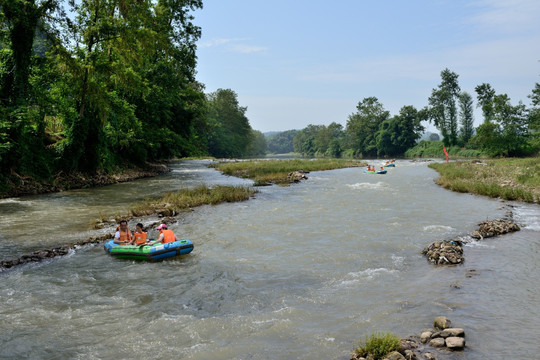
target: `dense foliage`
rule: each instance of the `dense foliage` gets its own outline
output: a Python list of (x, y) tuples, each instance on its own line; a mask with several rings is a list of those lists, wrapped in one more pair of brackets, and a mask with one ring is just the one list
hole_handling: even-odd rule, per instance
[(290, 153), (294, 152), (293, 140), (299, 130), (289, 130), (287, 131), (281, 132), (269, 135), (267, 138), (268, 152), (276, 154), (283, 154)]
[(246, 108), (239, 106), (234, 91), (221, 89), (211, 94), (204, 94), (202, 85), (195, 80), (196, 44), (202, 30), (193, 23), (192, 11), (202, 7), (202, 0), (159, 0), (155, 1), (91, 0), (62, 2), (55, 0), (11, 0), (0, 3), (0, 165), (3, 173), (20, 174), (46, 179), (60, 171), (69, 172), (78, 171), (92, 173), (133, 165), (143, 165), (146, 161), (182, 156), (210, 155), (217, 156), (241, 156), (266, 153), (266, 145), (262, 134), (253, 130), (245, 116)]

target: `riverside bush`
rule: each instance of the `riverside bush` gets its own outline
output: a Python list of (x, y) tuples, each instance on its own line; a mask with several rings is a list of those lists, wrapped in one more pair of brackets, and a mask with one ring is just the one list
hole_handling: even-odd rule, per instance
[(401, 343), (400, 339), (393, 334), (388, 332), (384, 333), (375, 333), (368, 336), (366, 334), (365, 344), (360, 346), (355, 350), (355, 353), (363, 357), (372, 356), (374, 360), (379, 360), (385, 358), (383, 357), (393, 351), (397, 351), (401, 348)]

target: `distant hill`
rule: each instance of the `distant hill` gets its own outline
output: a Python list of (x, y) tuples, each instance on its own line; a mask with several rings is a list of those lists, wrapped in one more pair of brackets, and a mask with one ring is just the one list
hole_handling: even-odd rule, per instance
[(439, 134), (430, 132), (428, 131), (429, 132), (425, 132), (418, 141), (418, 142), (424, 140), (433, 141), (437, 141), (441, 140)]

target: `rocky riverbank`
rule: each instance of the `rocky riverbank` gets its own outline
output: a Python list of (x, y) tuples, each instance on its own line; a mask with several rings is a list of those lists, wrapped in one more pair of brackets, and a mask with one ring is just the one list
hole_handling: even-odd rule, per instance
[[(420, 336), (412, 336), (400, 339), (400, 344), (399, 349), (391, 352), (384, 356), (383, 360), (418, 360), (422, 359), (431, 360), (436, 360), (439, 358), (445, 358), (454, 351), (462, 351), (465, 347), (465, 333), (464, 329), (460, 328), (451, 327), (451, 320), (444, 316), (439, 316), (434, 319), (433, 328), (422, 331)], [(359, 355), (355, 352), (349, 360), (374, 360), (373, 356), (369, 354), (365, 357)]]
[(6, 183), (1, 187), (0, 198), (14, 197), (18, 196), (44, 194), (74, 189), (97, 187), (135, 180), (141, 178), (150, 177), (169, 172), (171, 170), (164, 164), (154, 164), (148, 163), (143, 167), (125, 169), (117, 173), (112, 174), (98, 173), (94, 174), (76, 173), (69, 173), (59, 172), (52, 180), (37, 180), (30, 177), (12, 173), (4, 177)]

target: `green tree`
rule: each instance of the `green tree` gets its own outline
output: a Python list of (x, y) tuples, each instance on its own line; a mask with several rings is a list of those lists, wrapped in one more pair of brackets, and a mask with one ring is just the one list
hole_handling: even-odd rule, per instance
[(440, 130), (443, 137), (443, 141), (446, 146), (454, 145), (457, 143), (458, 133), (457, 107), (456, 103), (461, 91), (458, 82), (458, 75), (447, 68), (441, 72), (442, 80), (437, 89), (433, 89), (429, 98), (430, 112), (430, 118), (434, 123), (436, 127)]
[(482, 108), (482, 112), (484, 117), (484, 122), (490, 122), (493, 118), (494, 111), (493, 108), (493, 99), (495, 95), (495, 91), (488, 82), (483, 84), (476, 86), (475, 89), (477, 96), (478, 101), (477, 106)]
[(416, 140), (420, 138), (424, 128), (421, 124), (422, 121), (427, 119), (427, 110), (424, 109), (419, 111), (414, 106), (405, 106), (400, 109), (400, 114), (382, 122), (377, 135), (377, 156), (395, 156), (402, 155), (408, 149), (412, 147), (416, 144)]
[(530, 135), (528, 125), (529, 118), (525, 107), (521, 102), (516, 106), (512, 105), (509, 97), (505, 94), (501, 94), (493, 96), (493, 121), (485, 122), (477, 128), (477, 135), (471, 140), (473, 144), (486, 152), (492, 156), (516, 156), (523, 155), (531, 150), (528, 141)]
[(316, 145), (316, 139), (323, 126), (319, 125), (314, 125), (310, 124), (305, 128), (299, 131), (296, 135), (293, 140), (294, 151), (303, 155), (304, 156), (313, 156), (317, 153), (318, 149)]
[(383, 122), (389, 118), (390, 114), (383, 106), (376, 97), (367, 97), (357, 104), (357, 112), (349, 115), (346, 127), (347, 147), (353, 150), (355, 155), (364, 157), (377, 156), (377, 151), (376, 136), (380, 126)]
[(252, 137), (251, 135), (252, 140), (248, 146), (247, 153), (248, 156), (256, 156), (265, 155), (267, 151), (267, 142), (265, 137), (263, 133), (259, 131), (255, 130), (252, 130)]
[(460, 139), (465, 146), (472, 137), (474, 133), (474, 116), (473, 103), (472, 96), (466, 92), (462, 92), (459, 97), (459, 113), (461, 126), (460, 131)]
[(282, 154), (294, 152), (293, 140), (299, 130), (289, 130), (268, 136), (267, 141), (268, 145), (268, 149), (269, 153)]
[(209, 150), (211, 155), (218, 157), (240, 157), (247, 154), (249, 144), (252, 142), (252, 130), (249, 121), (245, 115), (247, 108), (239, 105), (236, 93), (229, 89), (220, 89), (208, 95), (209, 110), (207, 116), (212, 130), (209, 139)]

